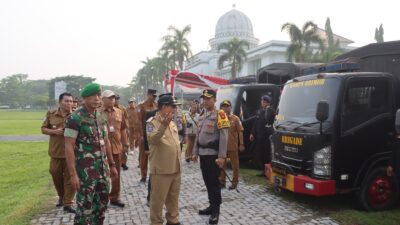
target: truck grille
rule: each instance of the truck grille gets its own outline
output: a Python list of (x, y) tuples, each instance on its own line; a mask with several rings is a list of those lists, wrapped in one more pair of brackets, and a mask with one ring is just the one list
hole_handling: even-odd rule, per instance
[(279, 156), (275, 159), (279, 162), (281, 162), (287, 166), (291, 168), (292, 171), (296, 174), (298, 174), (311, 175), (312, 169), (312, 162), (311, 158), (310, 160), (303, 159), (299, 157), (290, 156), (281, 154), (279, 154)]

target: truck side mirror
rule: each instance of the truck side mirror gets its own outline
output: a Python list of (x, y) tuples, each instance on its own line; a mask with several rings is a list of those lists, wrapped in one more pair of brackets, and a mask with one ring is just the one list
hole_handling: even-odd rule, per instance
[(317, 106), (316, 117), (318, 121), (322, 122), (327, 120), (329, 116), (329, 105), (327, 101), (323, 100), (322, 100), (320, 101), (319, 101)]
[(398, 109), (396, 113), (395, 124), (396, 133), (399, 134), (400, 134), (400, 109)]

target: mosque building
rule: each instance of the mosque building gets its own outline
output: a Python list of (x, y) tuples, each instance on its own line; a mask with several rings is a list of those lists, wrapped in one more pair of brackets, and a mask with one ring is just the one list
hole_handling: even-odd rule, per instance
[[(235, 37), (242, 40), (246, 40), (249, 44), (249, 48), (247, 51), (247, 59), (238, 75), (239, 76), (255, 75), (259, 69), (272, 63), (287, 62), (286, 51), (291, 42), (287, 41), (281, 41), (273, 40), (260, 44), (258, 39), (254, 36), (252, 23), (248, 16), (234, 7), (233, 9), (221, 16), (216, 25), (215, 32), (215, 36), (209, 40), (209, 44), (212, 50), (206, 51), (202, 51), (192, 56), (185, 64), (184, 70), (196, 73), (219, 76), (228, 79), (230, 78), (231, 74), (229, 65), (220, 70), (218, 68), (218, 60), (221, 53), (218, 52), (218, 46), (222, 43), (228, 42)], [(335, 34), (334, 35), (334, 39), (339, 41), (341, 48), (347, 51), (354, 49), (355, 48), (348, 45), (354, 42), (353, 41)], [(326, 41), (326, 32), (322, 29), (318, 28), (318, 33), (322, 39)], [(318, 46), (314, 46), (315, 50)]]

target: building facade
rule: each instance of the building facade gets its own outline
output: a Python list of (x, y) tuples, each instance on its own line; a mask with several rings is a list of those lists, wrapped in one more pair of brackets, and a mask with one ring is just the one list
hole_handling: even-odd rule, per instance
[[(283, 62), (287, 62), (286, 51), (291, 42), (287, 41), (281, 41), (273, 40), (260, 44), (258, 39), (254, 36), (252, 23), (248, 16), (234, 8), (230, 11), (224, 14), (218, 21), (215, 30), (215, 36), (209, 40), (209, 44), (212, 50), (206, 51), (202, 51), (192, 56), (185, 64), (184, 70), (196, 73), (219, 76), (228, 79), (231, 77), (230, 66), (227, 64), (222, 70), (218, 69), (218, 60), (221, 53), (218, 52), (218, 46), (222, 43), (228, 42), (235, 37), (242, 40), (246, 40), (249, 44), (249, 48), (247, 51), (247, 59), (243, 66), (242, 70), (239, 72), (239, 76), (255, 75), (259, 69), (272, 63)], [(338, 35), (334, 35), (335, 40), (339, 40), (340, 45), (346, 52), (355, 48), (348, 45), (354, 42)], [(323, 30), (318, 28), (318, 33), (323, 40), (326, 40), (326, 32)], [(318, 46), (310, 46), (315, 49), (318, 49)]]

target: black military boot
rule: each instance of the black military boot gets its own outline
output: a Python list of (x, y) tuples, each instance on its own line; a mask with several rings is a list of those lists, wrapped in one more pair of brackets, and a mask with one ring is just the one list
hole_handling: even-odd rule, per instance
[(219, 213), (217, 212), (212, 212), (209, 219), (209, 224), (218, 224), (219, 217)]
[(211, 215), (212, 210), (210, 205), (209, 207), (208, 207), (204, 209), (202, 209), (198, 211), (199, 215)]

